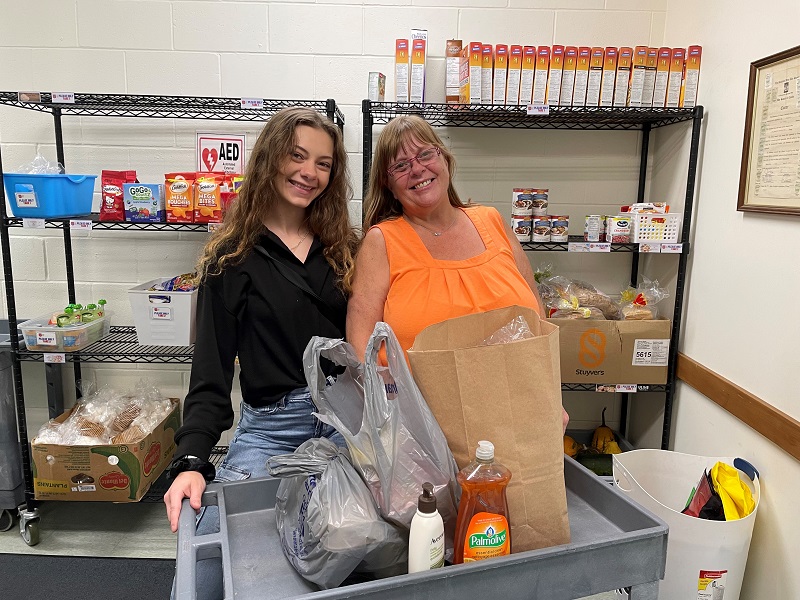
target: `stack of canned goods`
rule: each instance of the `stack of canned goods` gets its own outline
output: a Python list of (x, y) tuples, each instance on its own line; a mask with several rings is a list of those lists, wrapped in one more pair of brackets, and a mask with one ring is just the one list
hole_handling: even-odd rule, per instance
[(548, 189), (536, 188), (514, 188), (512, 199), (512, 228), (519, 241), (523, 242), (538, 241), (551, 241), (551, 228), (550, 219), (547, 215), (548, 207)]

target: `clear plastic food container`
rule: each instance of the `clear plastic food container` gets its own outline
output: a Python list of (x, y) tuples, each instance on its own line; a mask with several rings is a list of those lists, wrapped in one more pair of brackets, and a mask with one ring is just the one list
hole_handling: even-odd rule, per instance
[(81, 350), (100, 339), (109, 333), (111, 313), (107, 310), (103, 317), (89, 322), (61, 327), (49, 324), (52, 313), (23, 322), (19, 326), (23, 334), (25, 344), (28, 350), (42, 352), (71, 352)]

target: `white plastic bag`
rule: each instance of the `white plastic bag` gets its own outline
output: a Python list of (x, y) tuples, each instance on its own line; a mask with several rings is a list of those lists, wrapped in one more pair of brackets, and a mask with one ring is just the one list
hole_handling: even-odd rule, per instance
[[(371, 492), (384, 518), (408, 529), (424, 482), (433, 484), (438, 509), (445, 523), (447, 558), (451, 557), (460, 491), (456, 482), (457, 468), (442, 431), (415, 383), (405, 359), (403, 351), (389, 325), (378, 322), (367, 345), (364, 364), (359, 363), (351, 346), (342, 340), (313, 337), (304, 352), (304, 367), (307, 381), (321, 421), (330, 424), (340, 432), (348, 444), (353, 465), (358, 469)], [(345, 369), (340, 375), (326, 377), (320, 363), (321, 357)], [(378, 351), (385, 342), (388, 367), (378, 366)]]
[(381, 518), (370, 492), (348, 459), (346, 449), (340, 449), (327, 438), (313, 438), (300, 445), (295, 453), (275, 456), (267, 460), (272, 476), (283, 478), (277, 491), (275, 509), (277, 525), (285, 555), (301, 576), (325, 589), (339, 586), (352, 572), (370, 573), (383, 577), (405, 573), (407, 568), (407, 540), (396, 527)]

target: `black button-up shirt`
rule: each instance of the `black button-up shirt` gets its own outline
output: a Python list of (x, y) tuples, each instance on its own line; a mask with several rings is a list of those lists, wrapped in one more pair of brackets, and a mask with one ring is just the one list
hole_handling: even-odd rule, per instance
[(189, 388), (184, 404), (183, 424), (176, 434), (177, 456), (189, 454), (208, 460), (211, 449), (233, 422), (231, 394), (235, 357), (240, 357), (240, 385), (244, 401), (251, 406), (260, 407), (275, 403), (290, 391), (307, 386), (301, 357), (311, 337), (343, 338), (345, 333), (346, 297), (335, 284), (336, 276), (323, 254), (323, 246), (315, 237), (304, 264), (298, 260), (276, 235), (269, 231), (260, 237), (260, 243), (276, 259), (296, 272), (330, 307), (320, 309), (319, 301), (302, 291), (283, 276), (269, 258), (252, 250), (241, 263), (226, 268), (221, 275), (207, 277), (197, 293), (196, 338)]

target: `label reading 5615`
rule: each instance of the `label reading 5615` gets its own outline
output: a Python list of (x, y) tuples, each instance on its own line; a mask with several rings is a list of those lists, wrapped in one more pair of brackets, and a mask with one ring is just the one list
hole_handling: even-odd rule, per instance
[(632, 362), (632, 366), (667, 366), (670, 339), (636, 339), (634, 343)]

